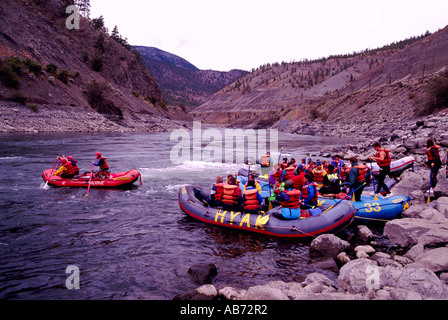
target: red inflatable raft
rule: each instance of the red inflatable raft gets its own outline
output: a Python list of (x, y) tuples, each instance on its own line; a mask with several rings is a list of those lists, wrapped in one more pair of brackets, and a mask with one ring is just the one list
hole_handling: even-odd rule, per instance
[[(141, 174), (136, 170), (129, 170), (131, 171), (116, 173), (111, 173), (109, 178), (92, 178), (90, 183), (90, 187), (95, 188), (124, 188), (129, 187), (133, 184), (140, 178), (141, 182)], [(90, 179), (90, 173), (85, 173), (72, 179), (64, 179), (59, 176), (52, 175), (53, 170), (51, 169), (43, 171), (42, 176), (43, 180), (52, 186), (59, 187), (88, 187)]]

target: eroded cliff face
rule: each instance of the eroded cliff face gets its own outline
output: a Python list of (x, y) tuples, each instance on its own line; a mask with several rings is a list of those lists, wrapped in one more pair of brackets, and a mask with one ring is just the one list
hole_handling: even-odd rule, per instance
[[(137, 59), (133, 52), (112, 38), (101, 28), (95, 28), (91, 20), (80, 16), (79, 28), (68, 29), (66, 23), (72, 12), (66, 13), (67, 3), (63, 0), (8, 0), (0, 2), (0, 60), (3, 67), (14, 64), (17, 70), (13, 70), (19, 84), (13, 85), (7, 81), (0, 81), (0, 101), (1, 113), (5, 121), (0, 126), (0, 131), (70, 131), (69, 127), (75, 127), (77, 131), (92, 131), (90, 125), (84, 126), (86, 113), (94, 114), (89, 119), (96, 119), (99, 114), (96, 130), (109, 130), (113, 128), (124, 131), (143, 130), (154, 131), (169, 130), (190, 119), (180, 108), (170, 108), (164, 103), (161, 91), (155, 79)], [(72, 124), (64, 129), (51, 115), (54, 110), (67, 111), (66, 117), (72, 117)], [(28, 113), (12, 112), (6, 109), (12, 107), (18, 110), (29, 108), (33, 111), (29, 118), (30, 125), (26, 127), (26, 122), (15, 118)], [(45, 119), (46, 124), (39, 124), (33, 120), (37, 117)], [(41, 67), (36, 69), (29, 68), (30, 63)]]
[(415, 123), (414, 118), (421, 116), (420, 109), (424, 108), (429, 98), (426, 91), (427, 83), (445, 69), (448, 64), (448, 26), (441, 30), (425, 37), (401, 49), (388, 49), (361, 53), (357, 55), (344, 57), (334, 57), (314, 62), (286, 63), (263, 66), (239, 79), (216, 94), (192, 113), (196, 118), (207, 122), (254, 128), (277, 127), (289, 132), (328, 132), (337, 135), (343, 132), (354, 135), (368, 133), (370, 129), (378, 124), (391, 124), (398, 127), (404, 120)]

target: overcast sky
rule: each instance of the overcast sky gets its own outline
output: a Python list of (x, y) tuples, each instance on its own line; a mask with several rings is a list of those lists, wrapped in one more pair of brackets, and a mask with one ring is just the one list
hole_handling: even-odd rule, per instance
[(91, 19), (103, 15), (107, 26), (111, 31), (116, 24), (121, 35), (128, 38), (128, 42), (133, 45), (153, 46), (177, 55), (187, 60), (199, 68), (226, 71), (233, 69), (250, 70), (266, 63), (298, 61), (304, 58), (311, 59), (363, 50), (367, 48), (374, 48), (413, 36), (420, 35), (427, 31), (434, 32), (448, 25), (448, 0), (374, 0), (370, 1), (348, 0), (219, 0), (91, 0)]

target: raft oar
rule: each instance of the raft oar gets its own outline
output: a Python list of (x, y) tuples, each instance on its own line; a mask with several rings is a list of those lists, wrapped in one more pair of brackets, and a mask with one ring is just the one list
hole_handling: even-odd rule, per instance
[(323, 213), (325, 213), (336, 206), (348, 197), (349, 197), (356, 191), (362, 187), (366, 185), (365, 181), (364, 183), (359, 186), (359, 187), (355, 189), (350, 193), (345, 196), (332, 206), (325, 210)]
[(433, 168), (431, 165), (430, 178), (429, 189), (428, 194), (427, 203), (430, 203), (430, 194), (431, 194), (432, 180)]
[(92, 161), (90, 176), (88, 187), (87, 193), (86, 193), (85, 197), (87, 197), (89, 193), (92, 179), (93, 173), (93, 167), (94, 165)]
[(57, 162), (59, 159), (59, 157), (57, 157), (55, 161), (51, 171), (50, 175), (49, 177), (48, 175), (47, 180), (45, 184), (44, 189), (46, 189), (48, 185), (49, 179), (51, 175), (52, 175)]
[(374, 198), (375, 202), (376, 201), (378, 200), (375, 190), (375, 181), (373, 173), (373, 166), (372, 161), (370, 158), (371, 169), (371, 173), (373, 174), (371, 174), (373, 186)]

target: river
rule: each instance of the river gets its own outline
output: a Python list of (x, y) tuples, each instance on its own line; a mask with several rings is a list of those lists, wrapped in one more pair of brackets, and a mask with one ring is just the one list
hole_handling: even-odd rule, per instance
[[(82, 134), (76, 133), (0, 134), (0, 299), (93, 299), (97, 300), (116, 299), (149, 299), (168, 300), (178, 294), (199, 287), (186, 272), (197, 263), (214, 263), (219, 271), (214, 283), (244, 288), (274, 280), (292, 281), (296, 278), (315, 271), (308, 264), (308, 244), (219, 228), (194, 221), (185, 216), (178, 205), (177, 191), (183, 184), (193, 184), (209, 189), (216, 176), (236, 172), (244, 163), (231, 164), (200, 161), (187, 161), (174, 165), (170, 159), (170, 152), (175, 144), (170, 139), (170, 133), (156, 133), (152, 134), (126, 133)], [(96, 151), (100, 151), (107, 157), (113, 173), (137, 168), (142, 174), (142, 186), (138, 181), (131, 190), (91, 189), (89, 196), (85, 197), (86, 189), (46, 187), (40, 175), (44, 170), (52, 167), (57, 155), (74, 155), (82, 171), (89, 171)], [(347, 143), (339, 139), (292, 135), (279, 133), (279, 145), (298, 159), (309, 153), (317, 153), (325, 145)], [(80, 275), (69, 284), (79, 283), (79, 289), (68, 290), (67, 278)], [(69, 266), (75, 267), (76, 273), (65, 272)]]

